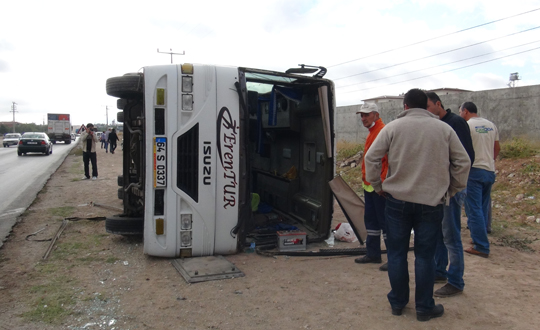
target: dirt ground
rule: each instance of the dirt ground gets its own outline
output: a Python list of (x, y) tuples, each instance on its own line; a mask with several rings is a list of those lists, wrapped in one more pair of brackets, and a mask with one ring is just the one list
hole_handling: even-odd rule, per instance
[[(491, 236), (492, 248), (489, 259), (465, 255), (465, 289), (462, 295), (444, 299), (436, 298), (436, 303), (443, 303), (446, 311), (443, 317), (422, 323), (416, 321), (414, 306), (414, 254), (410, 252), (411, 299), (402, 316), (392, 316), (386, 295), (390, 289), (387, 274), (378, 270), (379, 264), (359, 265), (354, 263), (354, 257), (270, 257), (248, 252), (225, 257), (245, 273), (245, 277), (192, 284), (187, 284), (168, 259), (150, 257), (143, 254), (142, 239), (123, 237), (106, 233), (103, 221), (70, 221), (56, 243), (47, 260), (42, 259), (51, 242), (42, 240), (54, 237), (65, 217), (91, 217), (113, 215), (121, 205), (117, 197), (116, 177), (121, 171), (121, 152), (112, 155), (98, 149), (99, 177), (97, 181), (82, 181), (82, 156), (70, 154), (28, 210), (23, 215), (0, 251), (0, 329), (360, 329), (538, 329), (540, 322), (540, 269), (539, 242), (536, 237), (540, 225), (529, 223), (515, 230), (529, 237), (525, 251), (514, 248), (505, 232), (501, 232), (510, 219), (501, 217), (523, 217), (510, 212), (500, 205), (494, 209), (494, 220), (499, 229)], [(463, 218), (463, 240), (466, 244), (470, 238)], [(336, 247), (358, 247), (359, 243), (339, 243)], [(341, 212), (336, 212), (335, 222), (345, 221)], [(540, 217), (537, 204), (529, 203), (536, 212), (536, 218)], [(308, 246), (308, 250), (317, 250), (320, 246)], [(512, 191), (508, 190), (508, 198), (513, 201)], [(100, 205), (91, 207), (91, 201)]]

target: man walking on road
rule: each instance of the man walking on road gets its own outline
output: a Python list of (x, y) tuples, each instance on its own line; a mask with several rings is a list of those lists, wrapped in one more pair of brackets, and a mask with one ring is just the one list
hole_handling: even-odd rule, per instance
[[(427, 96), (421, 89), (411, 89), (404, 96), (404, 110), (398, 117), (383, 128), (365, 156), (366, 178), (378, 194), (386, 197), (386, 218), (388, 261), (388, 272), (391, 288), (388, 297), (393, 315), (401, 315), (409, 300), (409, 276), (407, 256), (409, 248), (411, 230), (414, 229), (415, 276), (416, 283), (415, 300), (417, 320), (426, 321), (444, 314), (444, 306), (434, 304), (433, 291), (435, 272), (434, 254), (443, 216), (443, 203), (457, 192), (465, 189), (470, 165), (469, 157), (452, 128), (427, 111)], [(382, 168), (382, 158), (388, 154), (388, 175), (383, 183), (380, 176)]]
[(111, 131), (110, 127), (109, 129), (105, 131), (102, 137), (103, 137), (105, 146), (106, 153), (108, 153), (109, 141), (109, 135)]
[(492, 184), (495, 182), (495, 160), (500, 151), (499, 136), (497, 128), (494, 124), (486, 119), (479, 117), (476, 105), (472, 102), (464, 102), (460, 108), (460, 116), (466, 120), (470, 128), (473, 145), (475, 153), (475, 159), (471, 169), (467, 185), (467, 196), (465, 200), (465, 209), (468, 219), (468, 226), (470, 230), (473, 246), (463, 250), (470, 254), (487, 258), (490, 252), (489, 241), (487, 237), (487, 231), (490, 203), (490, 196)]
[[(365, 163), (363, 158), (362, 163), (362, 185), (364, 189), (365, 205), (364, 221), (367, 232), (366, 246), (367, 250), (367, 254), (360, 258), (355, 259), (355, 263), (381, 263), (381, 231), (386, 245), (385, 210), (385, 198), (377, 194), (365, 177)], [(369, 131), (364, 148), (364, 155), (368, 151), (371, 145), (381, 130), (385, 125), (380, 118), (377, 105), (372, 103), (364, 103), (358, 113), (361, 115), (362, 123)], [(382, 158), (381, 183), (386, 177), (388, 167), (387, 160), (387, 156)], [(388, 267), (387, 262), (378, 268), (382, 271), (387, 271)]]
[[(444, 216), (442, 222), (442, 231), (438, 238), (435, 254), (436, 273), (435, 282), (449, 282), (434, 292), (434, 296), (439, 297), (449, 297), (462, 293), (464, 288), (464, 282), (463, 278), (464, 270), (464, 258), (463, 247), (461, 237), (461, 211), (466, 194), (466, 189), (455, 194), (450, 199), (449, 205), (444, 205)], [(454, 130), (467, 153), (472, 165), (475, 156), (469, 127), (466, 121), (457, 114), (452, 113), (450, 109), (445, 110), (441, 101), (437, 94), (433, 92), (425, 92), (428, 97), (427, 110), (437, 116)], [(446, 268), (450, 258), (450, 265), (447, 272)]]
[(117, 146), (117, 141), (119, 141), (117, 134), (115, 129), (112, 129), (108, 136), (108, 141), (110, 145), (110, 148), (111, 154), (114, 154), (114, 152)]
[(80, 143), (82, 144), (83, 156), (84, 168), (85, 176), (82, 180), (86, 180), (90, 179), (89, 168), (90, 161), (92, 165), (92, 180), (96, 180), (98, 175), (97, 163), (96, 148), (96, 144), (99, 140), (97, 136), (96, 132), (93, 131), (94, 127), (92, 123), (88, 123), (85, 131), (81, 134), (80, 139)]

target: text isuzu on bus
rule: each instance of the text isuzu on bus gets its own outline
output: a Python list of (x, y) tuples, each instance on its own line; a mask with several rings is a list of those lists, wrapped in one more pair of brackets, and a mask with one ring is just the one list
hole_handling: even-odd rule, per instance
[(123, 171), (119, 179), (119, 198), (123, 200), (124, 213), (106, 220), (106, 231), (117, 234), (144, 234), (144, 253), (155, 256), (184, 257), (234, 254), (252, 241), (266, 237), (275, 239), (275, 231), (293, 226), (307, 233), (309, 242), (325, 240), (329, 235), (333, 210), (333, 196), (328, 183), (334, 176), (334, 119), (335, 103), (333, 82), (322, 77), (326, 71), (322, 66), (314, 76), (306, 76), (305, 71), (313, 73), (318, 70), (305, 67), (289, 70), (285, 73), (238, 67), (183, 64), (179, 65), (145, 66), (141, 72), (107, 79), (107, 93), (118, 98), (118, 121), (123, 123)]

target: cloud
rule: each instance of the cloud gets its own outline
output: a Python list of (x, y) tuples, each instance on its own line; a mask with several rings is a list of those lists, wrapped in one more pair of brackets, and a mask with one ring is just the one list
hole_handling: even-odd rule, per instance
[[(150, 6), (147, 1), (94, 1), (85, 5), (69, 1), (11, 1), (4, 5), (4, 16), (0, 23), (0, 89), (4, 98), (0, 98), (0, 121), (12, 119), (8, 110), (12, 100), (20, 103), (18, 116), (23, 120), (40, 122), (47, 112), (70, 112), (74, 122), (105, 122), (105, 107), (109, 106), (109, 121), (114, 117), (116, 100), (105, 93), (106, 78), (140, 70), (142, 66), (170, 64), (170, 55), (157, 53), (157, 49), (186, 54), (172, 56), (175, 63), (187, 62), (250, 67), (282, 71), (302, 63), (328, 67), (328, 79), (335, 79), (337, 105), (356, 104), (362, 99), (383, 95), (398, 95), (413, 87), (429, 88), (450, 87), (476, 90), (506, 87), (509, 72), (520, 72), (524, 78), (521, 83), (539, 83), (540, 60), (534, 51), (467, 68), (459, 68), (475, 61), (444, 65), (449, 62), (535, 40), (540, 40), (540, 29), (438, 56), (417, 61), (413, 60), (536, 26), (540, 11), (527, 14), (483, 27), (406, 47), (411, 44), (533, 9), (538, 4), (530, 0), (516, 2), (509, 8), (508, 3), (500, 1), (458, 0), (452, 2), (435, 0), (393, 0), (373, 2), (346, 0), (269, 0), (262, 2), (248, 0), (212, 1), (167, 1), (155, 0)], [(388, 68), (382, 68), (408, 61), (414, 62)]]

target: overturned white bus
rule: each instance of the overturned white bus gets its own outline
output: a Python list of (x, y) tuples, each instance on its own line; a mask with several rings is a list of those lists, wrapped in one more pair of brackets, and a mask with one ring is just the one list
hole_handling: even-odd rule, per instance
[[(123, 170), (118, 179), (118, 197), (123, 200), (124, 213), (106, 219), (107, 232), (118, 234), (144, 234), (144, 253), (155, 256), (172, 257), (204, 256), (235, 253), (254, 240), (275, 241), (276, 230), (297, 228), (307, 234), (307, 240), (311, 242), (325, 240), (329, 235), (333, 210), (333, 196), (328, 183), (334, 177), (334, 119), (335, 103), (333, 82), (322, 77), (326, 71), (323, 67), (313, 69), (305, 66), (284, 73), (239, 67), (183, 64), (144, 67), (141, 72), (107, 79), (107, 94), (118, 98), (118, 121), (123, 123)], [(317, 72), (313, 77), (305, 75)]]

